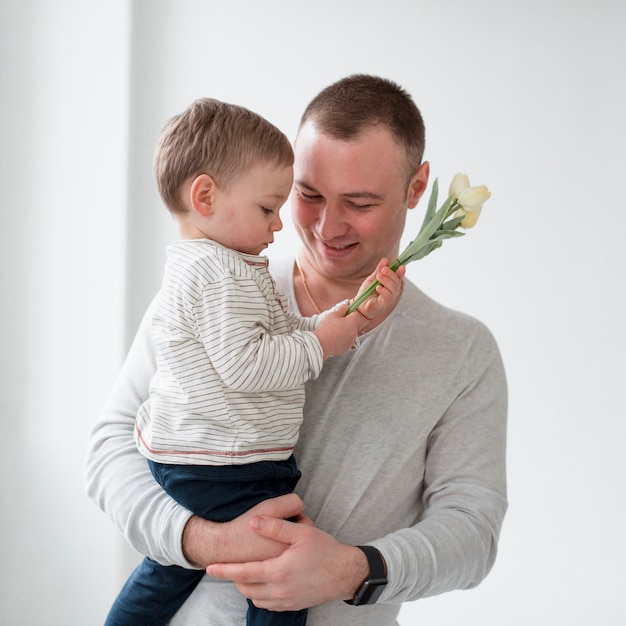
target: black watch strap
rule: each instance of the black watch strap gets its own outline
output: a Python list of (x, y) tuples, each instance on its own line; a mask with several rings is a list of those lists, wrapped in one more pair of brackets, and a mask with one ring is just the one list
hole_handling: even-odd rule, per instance
[(357, 606), (360, 605), (374, 604), (378, 599), (382, 593), (387, 583), (387, 574), (385, 561), (378, 549), (372, 546), (355, 546), (363, 551), (368, 561), (369, 567), (369, 575), (358, 588), (353, 598), (345, 601), (348, 604)]

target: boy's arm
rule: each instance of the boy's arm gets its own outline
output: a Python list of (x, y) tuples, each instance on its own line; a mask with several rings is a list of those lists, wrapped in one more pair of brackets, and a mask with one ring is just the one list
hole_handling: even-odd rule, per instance
[(192, 309), (194, 326), (213, 367), (224, 384), (231, 389), (246, 393), (285, 390), (301, 387), (305, 382), (319, 374), (323, 361), (322, 346), (313, 331), (291, 330), (283, 310), (276, 304), (271, 303), (254, 280), (225, 274), (221, 278), (213, 280), (204, 285), (201, 296), (194, 301)]

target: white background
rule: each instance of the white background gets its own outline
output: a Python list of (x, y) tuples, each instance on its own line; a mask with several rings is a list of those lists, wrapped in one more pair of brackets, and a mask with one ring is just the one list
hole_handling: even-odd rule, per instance
[[(0, 5), (0, 458), (2, 477), (0, 532), (0, 625), (99, 625), (137, 556), (125, 548), (117, 530), (84, 495), (83, 460), (89, 430), (117, 372), (143, 310), (160, 282), (164, 245), (174, 237), (172, 224), (156, 193), (150, 166), (154, 145), (163, 123), (197, 97), (212, 96), (256, 109), (293, 137), (304, 106), (322, 87), (352, 72), (376, 73), (398, 81), (414, 95), (427, 123), (427, 158), (444, 191), (455, 171), (467, 171), (473, 184), (488, 184), (492, 194), (476, 229), (409, 268), (409, 277), (434, 298), (482, 319), (493, 330), (504, 356), (510, 385), (509, 470), (510, 502), (495, 569), (481, 586), (404, 606), (401, 625), (623, 624), (624, 614), (626, 411), (623, 404), (625, 332), (623, 233), (624, 229), (626, 4), (618, 0), (462, 1), (357, 0), (171, 1), (4, 0)], [(294, 249), (298, 240), (288, 223), (269, 256)], [(411, 213), (405, 242), (411, 240), (421, 220), (425, 202)]]

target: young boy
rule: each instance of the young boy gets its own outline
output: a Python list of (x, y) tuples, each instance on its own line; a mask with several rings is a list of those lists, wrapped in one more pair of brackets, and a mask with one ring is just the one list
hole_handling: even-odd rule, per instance
[[(300, 475), (292, 454), (302, 417), (305, 381), (318, 376), (324, 359), (354, 347), (360, 330), (375, 316), (391, 310), (400, 295), (402, 274), (390, 271), (384, 258), (362, 288), (376, 278), (381, 282), (376, 294), (359, 308), (358, 314), (345, 316), (346, 304), (309, 319), (290, 314), (269, 273), (267, 259), (258, 255), (274, 240), (274, 233), (282, 228), (279, 211), (289, 195), (293, 180), (293, 151), (286, 136), (260, 116), (244, 108), (203, 98), (166, 124), (157, 147), (155, 173), (162, 198), (179, 225), (180, 240), (169, 247), (164, 280), (151, 327), (158, 347), (156, 374), (151, 383), (149, 400), (142, 405), (136, 419), (135, 440), (160, 485), (175, 499), (197, 515), (216, 521), (230, 521), (262, 500), (291, 492)], [(109, 613), (106, 625), (166, 624), (198, 584), (205, 571), (163, 566), (146, 557), (129, 578)], [(247, 624), (298, 625), (306, 622), (306, 611), (272, 613), (249, 604)]]

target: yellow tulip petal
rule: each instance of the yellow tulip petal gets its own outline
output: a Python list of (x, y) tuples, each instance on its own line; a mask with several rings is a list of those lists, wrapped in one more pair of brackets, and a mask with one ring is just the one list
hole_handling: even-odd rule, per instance
[(449, 195), (458, 198), (469, 186), (469, 180), (467, 175), (463, 173), (457, 173), (454, 177), (450, 185)]
[(484, 203), (489, 199), (491, 195), (486, 186), (482, 185), (480, 186), (470, 187), (464, 190), (458, 197), (459, 204), (465, 209), (469, 211), (480, 209)]
[(461, 221), (460, 226), (465, 229), (472, 228), (477, 222), (481, 212), (482, 206), (477, 209), (466, 212), (464, 219)]

